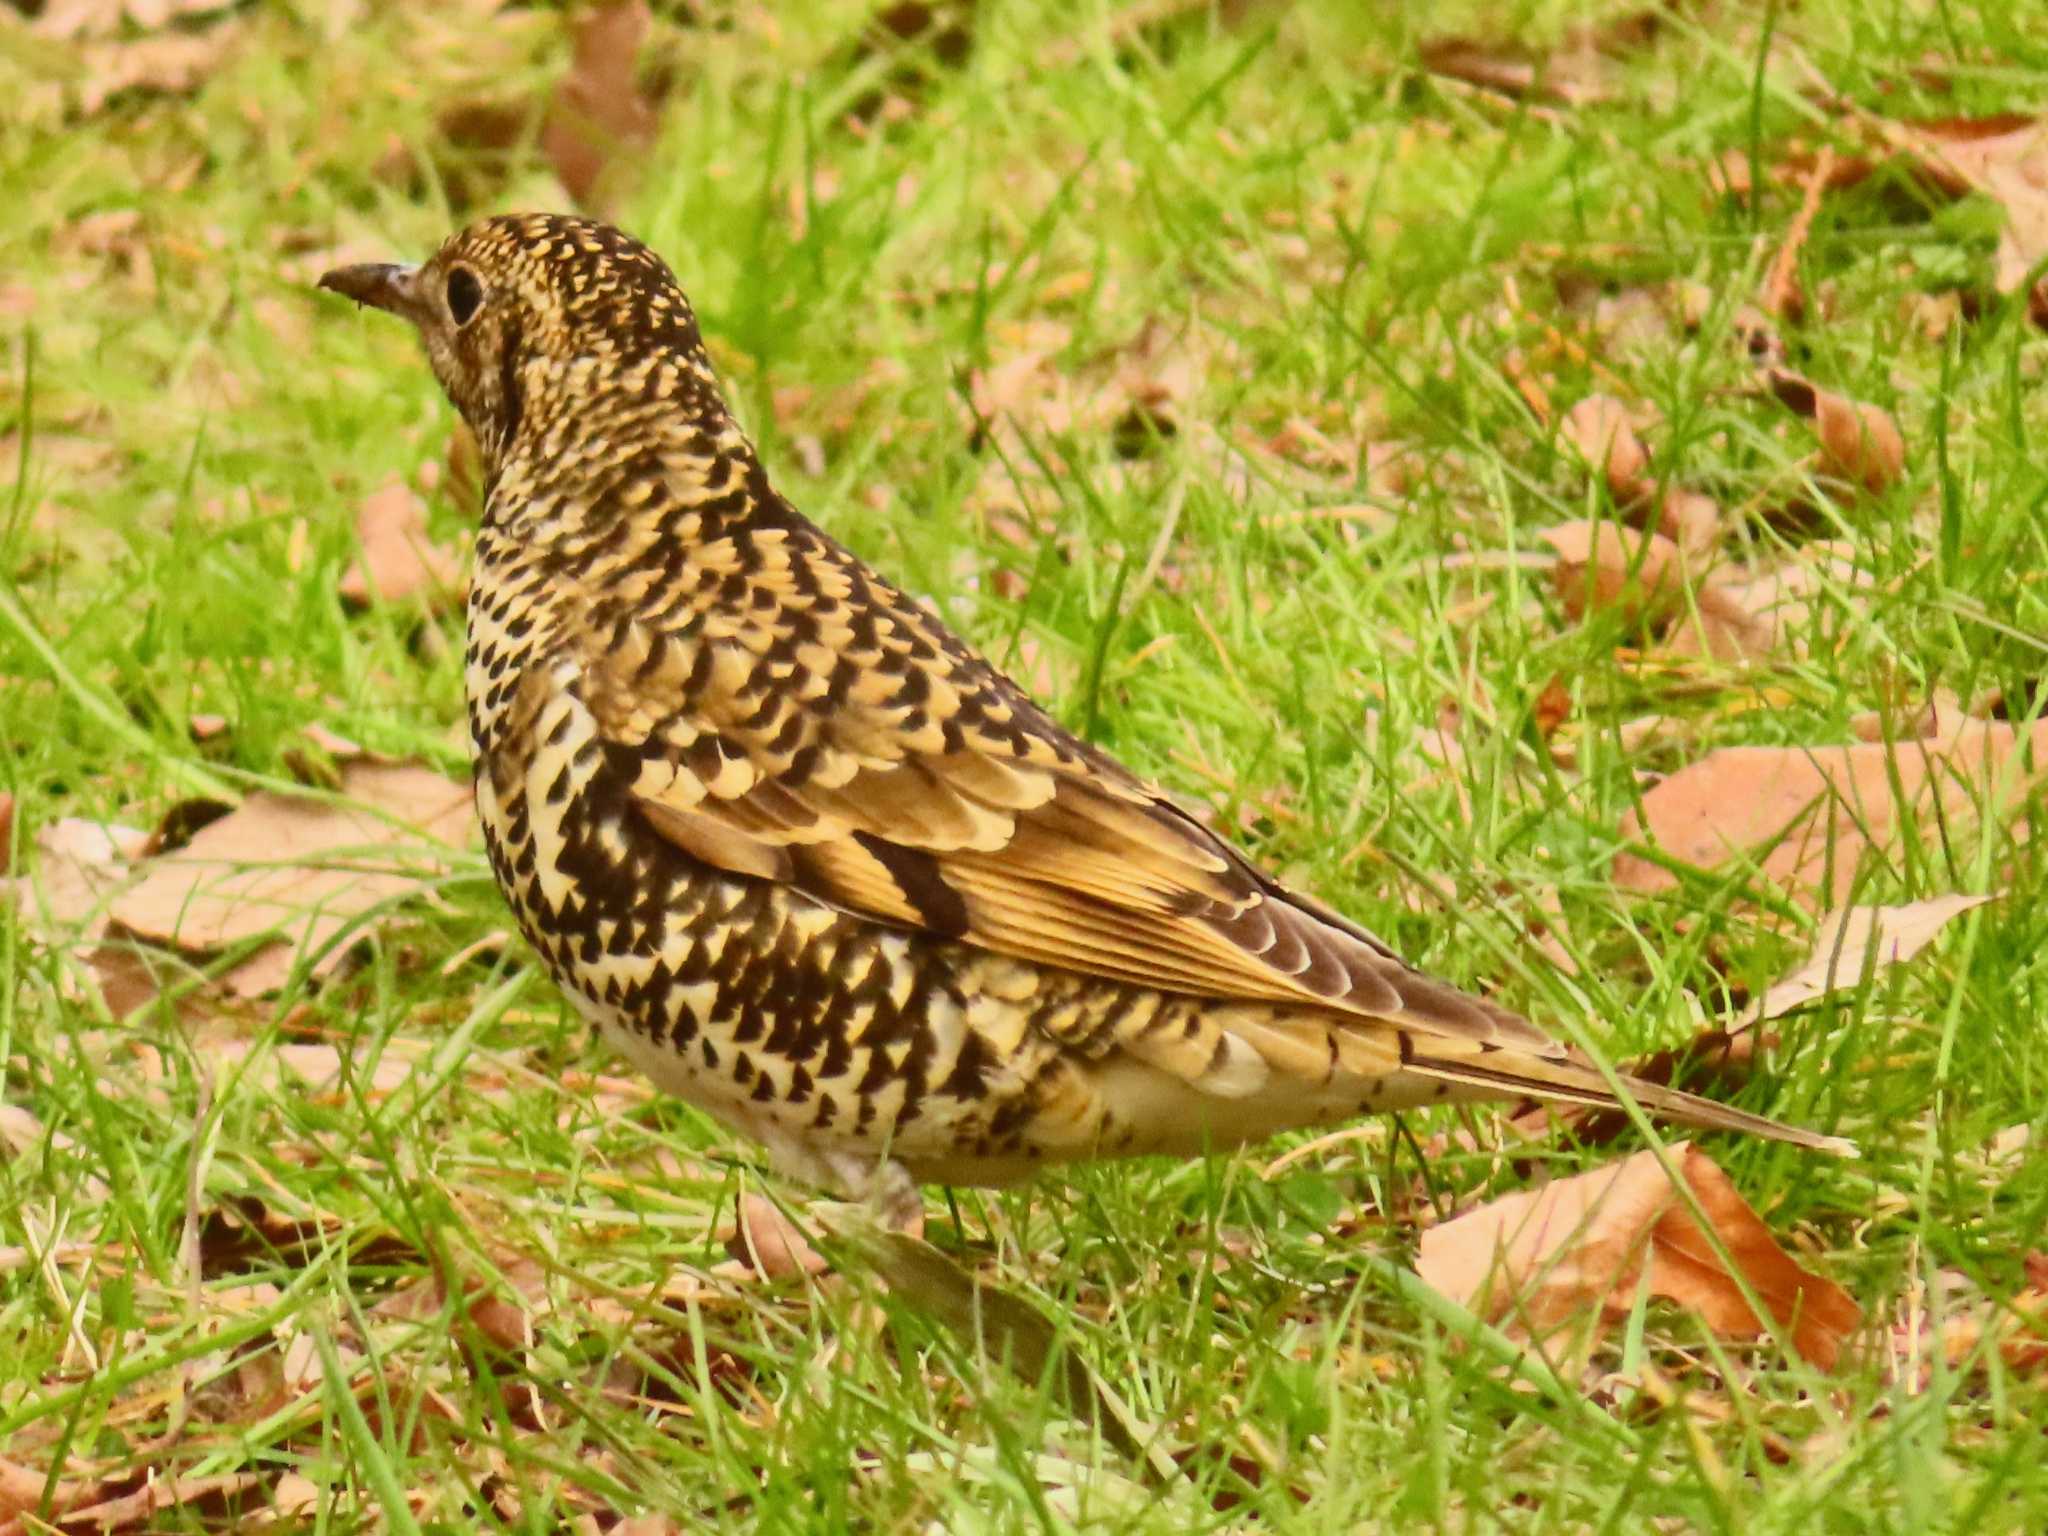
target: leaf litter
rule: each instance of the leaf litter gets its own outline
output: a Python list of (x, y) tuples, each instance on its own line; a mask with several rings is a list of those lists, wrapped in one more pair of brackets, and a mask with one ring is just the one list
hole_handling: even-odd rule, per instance
[(1775, 1019), (1841, 990), (1859, 985), (1866, 974), (1906, 963), (1923, 950), (1956, 917), (1996, 899), (1993, 895), (1950, 894), (1900, 905), (1856, 906), (1829, 913), (1817, 928), (1809, 956), (1800, 966), (1769, 988), (1758, 1002), (1749, 1024)]
[(250, 998), (281, 989), (301, 963), (314, 978), (331, 975), (348, 955), (341, 938), (377, 909), (425, 893), (448, 866), (447, 856), (474, 835), (470, 788), (424, 766), (356, 761), (342, 766), (339, 797), (329, 800), (265, 790), (251, 795), (233, 811), (206, 826), (184, 848), (146, 862), (138, 882), (115, 898), (109, 912), (122, 933), (190, 953), (216, 954), (269, 939), (219, 979), (228, 994)]
[(1433, 1288), (1514, 1335), (1546, 1344), (1574, 1331), (1583, 1347), (1633, 1311), (1640, 1293), (1678, 1303), (1721, 1338), (1756, 1338), (1767, 1330), (1743, 1290), (1744, 1284), (1761, 1300), (1801, 1357), (1825, 1370), (1836, 1365), (1844, 1341), (1861, 1323), (1861, 1310), (1842, 1287), (1801, 1267), (1782, 1249), (1717, 1164), (1687, 1142), (1662, 1149), (1692, 1199), (1681, 1193), (1655, 1150), (1645, 1149), (1617, 1164), (1498, 1198), (1424, 1232), (1416, 1270)]
[(658, 120), (655, 104), (643, 94), (638, 73), (639, 58), (653, 23), (647, 0), (606, 0), (575, 13), (568, 22), (572, 48), (571, 65), (553, 93), (541, 131), (540, 150), (577, 206), (600, 211), (614, 202), (622, 184), (653, 140)]
[(1966, 718), (1929, 737), (1828, 746), (1734, 746), (1717, 749), (1656, 783), (1621, 820), (1621, 838), (1645, 851), (1617, 854), (1613, 879), (1624, 890), (1651, 893), (1678, 889), (1682, 877), (1670, 864), (1709, 872), (1734, 863), (1749, 864), (1769, 886), (1813, 910), (1840, 906), (1856, 885), (1866, 854), (1898, 860), (1912, 844), (1953, 837), (1965, 826), (1999, 827), (2022, 807), (2048, 772), (2048, 720), (2028, 726)]
[[(1844, 98), (1816, 76), (1816, 95), (1837, 115), (1832, 125), (1844, 147), (1789, 144), (1768, 169), (1772, 179), (1800, 186), (1805, 204), (1815, 201), (1820, 193), (1856, 187), (1888, 166), (1901, 169), (1925, 189), (1950, 199), (1979, 194), (1997, 205), (2003, 217), (1990, 280), (1994, 293), (2016, 295), (2048, 253), (2048, 117), (2025, 113), (1915, 120), (1888, 119)], [(1715, 171), (1717, 190), (1744, 199), (1754, 196), (1748, 149), (1731, 150)], [(2048, 328), (2048, 278), (2041, 278), (2026, 293), (2027, 308), (2034, 324)]]
[[(1850, 907), (1826, 914), (1818, 924), (1806, 958), (1761, 995), (1739, 1020), (1708, 1027), (1683, 1044), (1625, 1063), (1628, 1074), (1655, 1084), (1684, 1086), (1693, 1091), (1733, 1091), (1748, 1078), (1759, 1053), (1776, 1047), (1778, 1036), (1759, 1027), (1851, 987), (1882, 970), (1908, 963), (1926, 948), (1955, 917), (1997, 899), (1990, 895), (1951, 894), (1898, 905)], [(1604, 1146), (1626, 1132), (1631, 1121), (1623, 1110), (1557, 1106), (1529, 1101), (1507, 1118), (1508, 1129), (1532, 1142), (1562, 1130), (1583, 1147)]]
[(395, 477), (364, 499), (356, 522), (362, 557), (348, 566), (337, 585), (340, 597), (359, 608), (375, 602), (396, 603), (420, 597), (434, 610), (443, 610), (459, 602), (466, 585), (462, 555), (435, 542), (428, 531), (426, 503), (405, 481)]

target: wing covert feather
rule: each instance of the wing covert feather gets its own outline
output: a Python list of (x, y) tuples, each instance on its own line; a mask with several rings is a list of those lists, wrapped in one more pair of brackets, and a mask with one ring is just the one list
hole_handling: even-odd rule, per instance
[(1015, 685), (831, 541), (804, 529), (782, 543), (792, 570), (805, 559), (830, 568), (834, 579), (809, 585), (848, 593), (830, 614), (854, 616), (823, 627), (794, 582), (777, 583), (775, 608), (749, 607), (745, 628), (676, 625), (657, 637), (630, 632), (608, 652), (587, 657), (584, 694), (613, 753), (629, 753), (635, 794), (647, 823), (696, 858), (741, 876), (782, 881), (845, 909), (1033, 961), (1145, 987), (1224, 1000), (1270, 1001), (1348, 1016), (1551, 1055), (1562, 1049), (1524, 1020), (1413, 970), (1364, 929), (1277, 884), (1186, 813), (1051, 720)]

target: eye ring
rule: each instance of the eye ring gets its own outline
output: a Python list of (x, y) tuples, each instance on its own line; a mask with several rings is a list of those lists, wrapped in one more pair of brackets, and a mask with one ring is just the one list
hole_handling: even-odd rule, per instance
[(480, 281), (471, 270), (463, 266), (450, 268), (446, 279), (445, 294), (449, 314), (458, 328), (467, 325), (481, 307), (484, 293)]

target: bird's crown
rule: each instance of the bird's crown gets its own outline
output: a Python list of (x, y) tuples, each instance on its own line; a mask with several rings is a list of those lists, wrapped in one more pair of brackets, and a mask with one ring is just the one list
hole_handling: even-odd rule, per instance
[(416, 267), (371, 265), (342, 268), (324, 275), (321, 286), (407, 318), (418, 328), (437, 376), (492, 461), (502, 460), (552, 397), (570, 392), (545, 389), (549, 377), (577, 371), (576, 398), (588, 409), (610, 384), (627, 388), (644, 400), (664, 398), (671, 407), (712, 404), (716, 397), (692, 309), (669, 267), (645, 245), (609, 225), (573, 216), (531, 213), (487, 217), (452, 235), (431, 258)]

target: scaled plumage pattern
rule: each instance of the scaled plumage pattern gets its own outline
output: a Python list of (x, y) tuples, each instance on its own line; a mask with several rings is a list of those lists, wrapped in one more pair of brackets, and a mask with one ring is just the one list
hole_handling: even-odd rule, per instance
[[(926, 610), (809, 522), (776, 493), (721, 397), (687, 300), (661, 259), (616, 229), (578, 218), (524, 214), (475, 223), (419, 267), (359, 266), (328, 273), (321, 286), (410, 319), (486, 460), (487, 496), (468, 605), (467, 697), (488, 855), (523, 930), (575, 1005), (656, 1082), (762, 1142), (789, 1172), (832, 1188), (915, 1199), (907, 1180), (999, 1184), (1064, 1159), (1200, 1151), (1406, 1105), (1525, 1095), (1583, 1105), (1614, 1102), (1602, 1073), (1519, 1016), (1415, 970), (1357, 924), (1275, 880), (1113, 759), (1065, 730)], [(1663, 1087), (1628, 1081), (1641, 1105), (1672, 1120), (1839, 1149), (1843, 1144)]]

